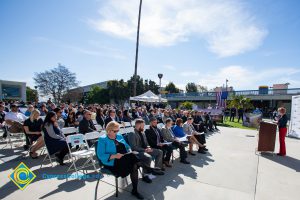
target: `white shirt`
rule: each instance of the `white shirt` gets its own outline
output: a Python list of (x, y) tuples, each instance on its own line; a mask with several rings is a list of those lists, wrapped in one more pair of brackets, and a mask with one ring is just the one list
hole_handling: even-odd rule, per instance
[[(8, 112), (7, 114), (6, 112), (5, 119), (5, 120), (9, 120), (14, 121), (21, 123), (23, 123), (27, 118), (25, 115), (19, 112)], [(10, 125), (9, 126), (10, 128)]]

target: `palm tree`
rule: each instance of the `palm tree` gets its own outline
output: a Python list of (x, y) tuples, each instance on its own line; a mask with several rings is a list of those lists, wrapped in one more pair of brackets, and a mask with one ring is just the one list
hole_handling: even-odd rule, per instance
[(241, 109), (245, 109), (244, 110), (253, 108), (253, 106), (251, 102), (251, 99), (246, 97), (242, 95), (233, 95), (228, 105), (230, 106), (228, 107), (234, 107), (238, 109), (243, 108)]

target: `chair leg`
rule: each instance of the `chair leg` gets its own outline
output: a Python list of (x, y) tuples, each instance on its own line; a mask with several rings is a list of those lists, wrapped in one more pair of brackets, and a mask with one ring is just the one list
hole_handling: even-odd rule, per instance
[(100, 181), (100, 177), (97, 181), (96, 187), (95, 190), (95, 198), (93, 199), (97, 200), (97, 196), (98, 186)]
[(115, 181), (116, 189), (116, 197), (118, 197), (118, 179), (119, 178), (115, 177)]

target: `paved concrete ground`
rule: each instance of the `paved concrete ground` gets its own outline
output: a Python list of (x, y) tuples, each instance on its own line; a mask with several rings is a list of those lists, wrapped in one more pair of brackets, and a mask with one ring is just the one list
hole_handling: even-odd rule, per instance
[[(209, 153), (205, 155), (198, 154), (194, 157), (190, 156), (188, 158), (192, 165), (184, 165), (175, 160), (173, 168), (167, 170), (165, 175), (155, 178), (152, 184), (147, 184), (141, 181), (139, 183), (139, 190), (148, 199), (188, 199), (231, 200), (235, 199), (242, 200), (277, 200), (291, 200), (300, 198), (300, 140), (286, 138), (288, 157), (280, 157), (269, 155), (263, 155), (259, 156), (255, 154), (255, 149), (257, 145), (257, 131), (220, 127), (221, 132), (209, 134), (207, 138)], [(52, 168), (49, 164), (40, 168), (41, 159), (33, 160), (23, 156), (26, 154), (20, 148), (12, 151), (7, 147), (3, 149), (3, 141), (0, 145), (0, 199), (74, 199), (87, 200), (94, 199), (94, 191), (96, 183), (96, 179), (78, 180), (53, 179), (49, 180), (42, 179), (43, 174), (62, 174), (66, 172), (67, 167), (56, 166)], [(38, 177), (23, 191), (19, 190), (7, 177), (22, 160)], [(111, 176), (105, 176), (100, 183), (98, 191), (98, 199), (116, 199), (114, 195), (115, 187), (106, 183), (114, 184), (114, 178)], [(119, 199), (133, 199), (130, 193), (131, 189), (131, 185), (127, 186), (124, 180), (120, 180), (120, 185), (124, 190), (120, 190)]]

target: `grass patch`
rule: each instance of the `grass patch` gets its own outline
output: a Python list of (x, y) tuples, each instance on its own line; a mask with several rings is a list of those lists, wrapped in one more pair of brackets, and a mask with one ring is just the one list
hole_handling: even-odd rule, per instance
[(234, 122), (230, 122), (228, 117), (227, 121), (222, 122), (224, 123), (220, 123), (217, 125), (225, 127), (237, 128), (251, 130), (257, 130), (256, 128), (248, 127), (246, 127), (242, 125), (242, 121), (238, 122), (237, 123), (237, 119), (234, 120)]

